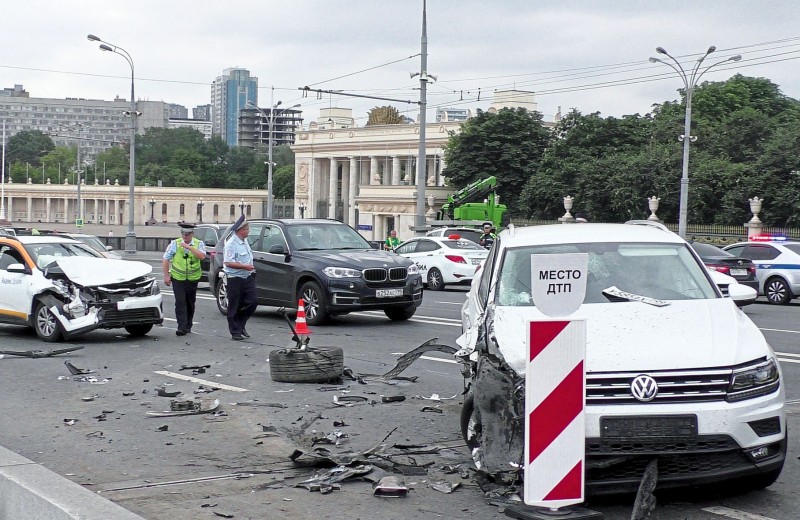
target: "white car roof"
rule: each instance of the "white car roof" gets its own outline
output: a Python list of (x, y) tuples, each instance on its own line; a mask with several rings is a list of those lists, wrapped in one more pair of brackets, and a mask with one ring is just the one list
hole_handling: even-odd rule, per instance
[(671, 243), (675, 244), (686, 243), (678, 235), (661, 227), (645, 225), (585, 223), (578, 224), (558, 224), (522, 227), (510, 227), (499, 234), (502, 247), (514, 247), (530, 245), (605, 242), (640, 242)]
[(15, 237), (22, 245), (35, 244), (43, 244), (64, 243), (73, 244), (75, 243), (80, 244), (80, 242), (76, 240), (62, 236), (40, 235), (19, 235)]

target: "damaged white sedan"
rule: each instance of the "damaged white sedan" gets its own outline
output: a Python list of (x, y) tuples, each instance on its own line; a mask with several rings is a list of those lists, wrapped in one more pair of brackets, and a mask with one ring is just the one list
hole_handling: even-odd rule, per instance
[(54, 342), (63, 338), (70, 339), (99, 328), (104, 329), (123, 328), (133, 337), (146, 335), (154, 325), (163, 323), (162, 296), (156, 279), (149, 275), (153, 268), (144, 262), (107, 259), (75, 240), (52, 236), (20, 236), (16, 237), (0, 237), (0, 323), (32, 326), (39, 337), (45, 342)]
[(513, 485), (521, 479), (523, 463), (526, 369), (528, 360), (527, 323), (547, 318), (532, 301), (531, 266), (535, 254), (588, 254), (588, 269), (585, 298), (573, 317), (586, 320), (585, 455), (585, 481), (588, 494), (635, 492), (648, 467), (657, 464), (658, 489), (725, 482), (752, 489), (768, 486), (780, 476), (787, 452), (785, 393), (778, 359), (755, 324), (737, 307), (754, 301), (753, 289), (739, 284), (726, 284), (726, 298), (687, 243), (661, 225), (583, 224), (510, 228), (499, 235), (462, 308), (462, 330), (457, 357), (463, 363), (469, 388), (462, 416), (462, 431), (478, 469), (500, 484)]

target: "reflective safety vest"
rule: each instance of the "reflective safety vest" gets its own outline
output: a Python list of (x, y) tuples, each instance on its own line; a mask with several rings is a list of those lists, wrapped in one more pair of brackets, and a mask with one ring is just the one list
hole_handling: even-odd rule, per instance
[[(190, 253), (187, 253), (181, 246), (183, 239), (176, 239), (176, 253), (171, 260), (170, 271), (170, 275), (172, 279), (180, 281), (198, 281), (201, 277), (202, 272), (201, 267), (200, 260)], [(200, 243), (199, 239), (193, 238), (191, 243), (193, 247), (198, 248)]]

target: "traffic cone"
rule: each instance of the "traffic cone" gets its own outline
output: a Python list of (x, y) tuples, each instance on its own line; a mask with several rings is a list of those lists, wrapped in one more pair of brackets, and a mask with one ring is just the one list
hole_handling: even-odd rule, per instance
[(306, 317), (305, 312), (304, 303), (303, 299), (299, 299), (295, 327), (295, 331), (298, 336), (311, 334), (311, 331), (308, 327), (306, 323)]

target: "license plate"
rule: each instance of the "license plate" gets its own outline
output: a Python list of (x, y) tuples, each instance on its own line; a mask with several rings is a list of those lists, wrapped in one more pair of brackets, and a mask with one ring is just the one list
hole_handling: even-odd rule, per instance
[(471, 264), (473, 265), (477, 265), (481, 263), (484, 259), (482, 258), (472, 258), (471, 260)]
[(647, 416), (625, 417), (601, 417), (600, 423), (601, 431), (601, 438), (607, 439), (628, 438), (659, 437), (680, 437), (684, 438), (698, 436), (697, 415), (681, 415), (679, 416)]
[(382, 289), (376, 290), (376, 297), (381, 298), (399, 297), (403, 295), (403, 289), (399, 288), (400, 289)]
[(730, 272), (731, 276), (747, 276), (748, 272), (746, 269), (730, 269)]

